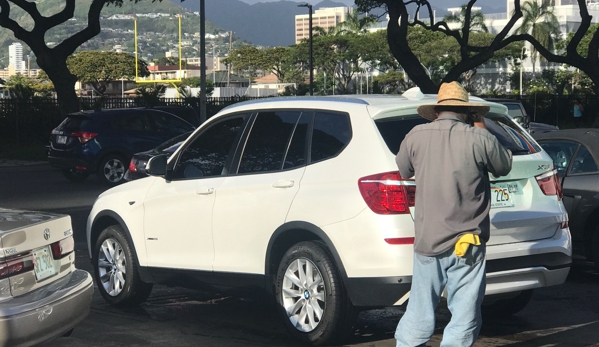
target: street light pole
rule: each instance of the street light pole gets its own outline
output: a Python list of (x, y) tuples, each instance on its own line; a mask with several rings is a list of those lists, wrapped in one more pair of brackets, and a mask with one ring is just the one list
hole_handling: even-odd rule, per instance
[(309, 75), (309, 93), (312, 97), (313, 93), (313, 51), (312, 53), (313, 48), (313, 44), (312, 21), (312, 5), (311, 5), (307, 3), (303, 3), (298, 5), (298, 7), (307, 7), (309, 10), (309, 70), (310, 68)]
[(205, 13), (205, 0), (200, 0), (200, 67), (201, 65), (200, 74), (200, 124), (207, 120), (206, 95), (206, 52), (205, 48), (206, 42), (205, 37), (206, 33), (205, 26), (205, 22), (206, 18)]
[(520, 75), (520, 85), (519, 87), (520, 95), (522, 98), (523, 93), (522, 92), (522, 80), (523, 62), (523, 57), (525, 53), (526, 49), (523, 45), (521, 53), (521, 58)]

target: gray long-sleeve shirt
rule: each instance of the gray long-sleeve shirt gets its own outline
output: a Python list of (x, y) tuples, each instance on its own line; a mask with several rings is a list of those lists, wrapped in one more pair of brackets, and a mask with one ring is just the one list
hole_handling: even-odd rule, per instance
[(458, 115), (444, 111), (435, 122), (416, 126), (407, 134), (400, 147), (396, 160), (401, 175), (405, 178), (415, 177), (416, 185), (415, 239), (414, 250), (421, 255), (432, 256), (442, 253), (453, 247), (460, 236), (466, 233), (478, 234), (485, 243), (489, 239), (490, 222), (489, 217), (490, 203), (490, 185), (488, 173), (498, 176), (505, 176), (511, 171), (512, 157), (511, 152), (503, 147), (494, 136), (486, 130), (466, 124)]

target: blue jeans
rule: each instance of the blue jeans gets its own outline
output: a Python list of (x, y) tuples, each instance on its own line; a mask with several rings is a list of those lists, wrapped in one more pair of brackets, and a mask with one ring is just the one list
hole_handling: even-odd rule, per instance
[(430, 257), (414, 253), (413, 276), (410, 295), (407, 308), (397, 327), (395, 335), (397, 342), (396, 347), (412, 347), (423, 346), (433, 336), (435, 325), (435, 310), (441, 298), (444, 288), (446, 288), (448, 307), (451, 313), (451, 319), (444, 331), (441, 347), (454, 347), (472, 346), (477, 338), (482, 324), (481, 307), (486, 285), (485, 272), (486, 261), (485, 254), (486, 247), (484, 243), (479, 246), (470, 245), (464, 257), (456, 257), (453, 248), (439, 255)]

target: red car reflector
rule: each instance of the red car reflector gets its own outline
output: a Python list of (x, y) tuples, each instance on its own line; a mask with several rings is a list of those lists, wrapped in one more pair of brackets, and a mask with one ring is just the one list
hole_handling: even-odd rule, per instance
[(398, 171), (394, 171), (363, 177), (358, 180), (358, 184), (361, 195), (371, 210), (378, 214), (406, 214), (410, 213), (409, 208), (415, 206), (415, 198), (416, 186), (414, 180), (403, 179)]
[(73, 252), (74, 250), (74, 245), (75, 245), (73, 236), (64, 239), (53, 243), (52, 242), (51, 247), (54, 260), (55, 259), (60, 259)]
[(133, 172), (137, 172), (137, 168), (135, 164), (133, 159), (131, 159), (128, 169), (129, 171)]
[(562, 200), (563, 196), (562, 192), (561, 183), (556, 169), (544, 173), (535, 177), (544, 195), (557, 195), (558, 200)]
[(77, 166), (75, 167), (77, 171), (78, 170), (82, 171), (87, 170), (87, 167), (83, 166)]
[(415, 237), (405, 237), (403, 238), (388, 238), (384, 239), (386, 243), (393, 245), (403, 245), (414, 244)]
[(31, 254), (25, 256), (13, 259), (7, 260), (6, 262), (0, 263), (0, 279), (2, 279), (22, 273), (30, 271), (34, 269), (34, 264), (33, 257)]
[(74, 132), (70, 135), (73, 136), (78, 137), (78, 139), (82, 144), (87, 142), (98, 136), (98, 133), (92, 132)]

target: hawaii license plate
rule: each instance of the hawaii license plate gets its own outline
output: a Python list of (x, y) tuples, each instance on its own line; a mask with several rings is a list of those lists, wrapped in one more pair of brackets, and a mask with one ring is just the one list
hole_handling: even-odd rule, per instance
[(44, 247), (33, 252), (34, 258), (34, 270), (37, 280), (40, 281), (44, 279), (52, 276), (56, 273), (54, 267), (54, 261), (51, 253), (48, 247)]
[(491, 208), (514, 207), (513, 197), (515, 192), (516, 194), (519, 190), (518, 185), (514, 183), (493, 183), (491, 186)]
[(56, 140), (58, 144), (66, 144), (67, 140), (67, 136), (58, 135)]

